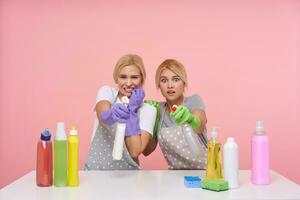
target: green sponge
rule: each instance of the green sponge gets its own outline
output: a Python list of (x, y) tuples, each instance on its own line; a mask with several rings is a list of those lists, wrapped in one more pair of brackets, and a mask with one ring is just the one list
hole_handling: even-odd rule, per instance
[(205, 189), (215, 191), (223, 191), (228, 190), (228, 182), (226, 180), (220, 179), (203, 179), (201, 185), (203, 189)]

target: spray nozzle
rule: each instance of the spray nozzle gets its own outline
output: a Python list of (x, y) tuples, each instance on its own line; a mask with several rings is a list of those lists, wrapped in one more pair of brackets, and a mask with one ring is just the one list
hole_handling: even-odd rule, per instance
[(171, 112), (175, 112), (178, 106), (177, 105), (173, 105), (171, 108)]
[(218, 134), (218, 129), (220, 128), (216, 127), (212, 127), (211, 138), (212, 141), (215, 142), (217, 138)]
[(129, 103), (129, 98), (126, 96), (124, 96), (121, 98), (121, 102), (127, 106)]

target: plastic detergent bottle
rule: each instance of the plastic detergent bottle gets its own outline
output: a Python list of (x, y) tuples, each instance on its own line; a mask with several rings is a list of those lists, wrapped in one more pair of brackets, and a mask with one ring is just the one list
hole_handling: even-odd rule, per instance
[(79, 142), (78, 133), (75, 127), (72, 127), (72, 128), (69, 133), (68, 142), (68, 186), (77, 186), (79, 185), (78, 168), (78, 154)]
[(251, 162), (252, 166), (251, 175), (251, 180), (253, 184), (261, 185), (265, 185), (269, 184), (269, 139), (268, 137), (265, 133), (265, 129), (262, 121), (257, 121), (256, 124), (256, 131), (252, 137), (251, 142)]
[(52, 185), (52, 181), (53, 175), (52, 176), (53, 170), (52, 146), (51, 135), (49, 128), (45, 128), (42, 132), (39, 140), (37, 146), (37, 153), (36, 174), (36, 184), (39, 186), (43, 187), (50, 186)]
[[(125, 134), (126, 124), (124, 123), (117, 123), (115, 138), (114, 143), (112, 154), (112, 156), (114, 160), (121, 160), (123, 154), (123, 150)], [(121, 101), (126, 107), (129, 104), (129, 100), (127, 96), (123, 96), (121, 99)]]
[(238, 146), (233, 137), (229, 137), (228, 136), (227, 141), (224, 145), (223, 149), (224, 167), (224, 179), (228, 181), (229, 187), (230, 188), (237, 188), (239, 185), (238, 181), (239, 165), (238, 150)]
[(211, 139), (208, 143), (207, 161), (206, 178), (207, 179), (223, 179), (222, 163), (221, 152), (221, 144), (217, 142), (218, 128), (213, 126), (211, 134)]
[(57, 128), (54, 143), (54, 186), (60, 187), (67, 186), (67, 138), (65, 133), (64, 124), (63, 122), (59, 122), (58, 124), (57, 122)]

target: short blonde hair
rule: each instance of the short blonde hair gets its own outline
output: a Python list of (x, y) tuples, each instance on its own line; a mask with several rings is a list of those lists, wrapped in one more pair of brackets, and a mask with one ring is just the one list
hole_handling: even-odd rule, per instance
[(174, 59), (166, 59), (166, 60), (162, 62), (159, 66), (156, 71), (155, 81), (156, 83), (156, 87), (159, 88), (160, 78), (161, 74), (165, 69), (169, 69), (170, 70), (174, 73), (180, 77), (186, 87), (187, 85), (187, 76), (185, 68), (180, 62)]
[(137, 67), (140, 71), (142, 80), (141, 82), (143, 86), (144, 83), (146, 78), (146, 73), (142, 59), (140, 56), (133, 54), (129, 54), (122, 56), (118, 61), (115, 66), (113, 74), (113, 79), (114, 77), (115, 82), (117, 82), (118, 77), (122, 68), (126, 66), (133, 65)]

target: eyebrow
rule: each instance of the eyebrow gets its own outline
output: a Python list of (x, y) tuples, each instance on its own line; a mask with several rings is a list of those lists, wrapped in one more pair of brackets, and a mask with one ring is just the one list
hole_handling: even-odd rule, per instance
[[(180, 76), (176, 75), (174, 76), (170, 77), (172, 78), (180, 78)], [(167, 78), (169, 77), (163, 76), (159, 77), (162, 78)]]
[[(133, 75), (128, 75), (131, 76), (137, 76), (138, 77), (142, 75), (138, 74), (135, 74)], [(129, 76), (126, 74), (121, 74), (118, 76)]]

